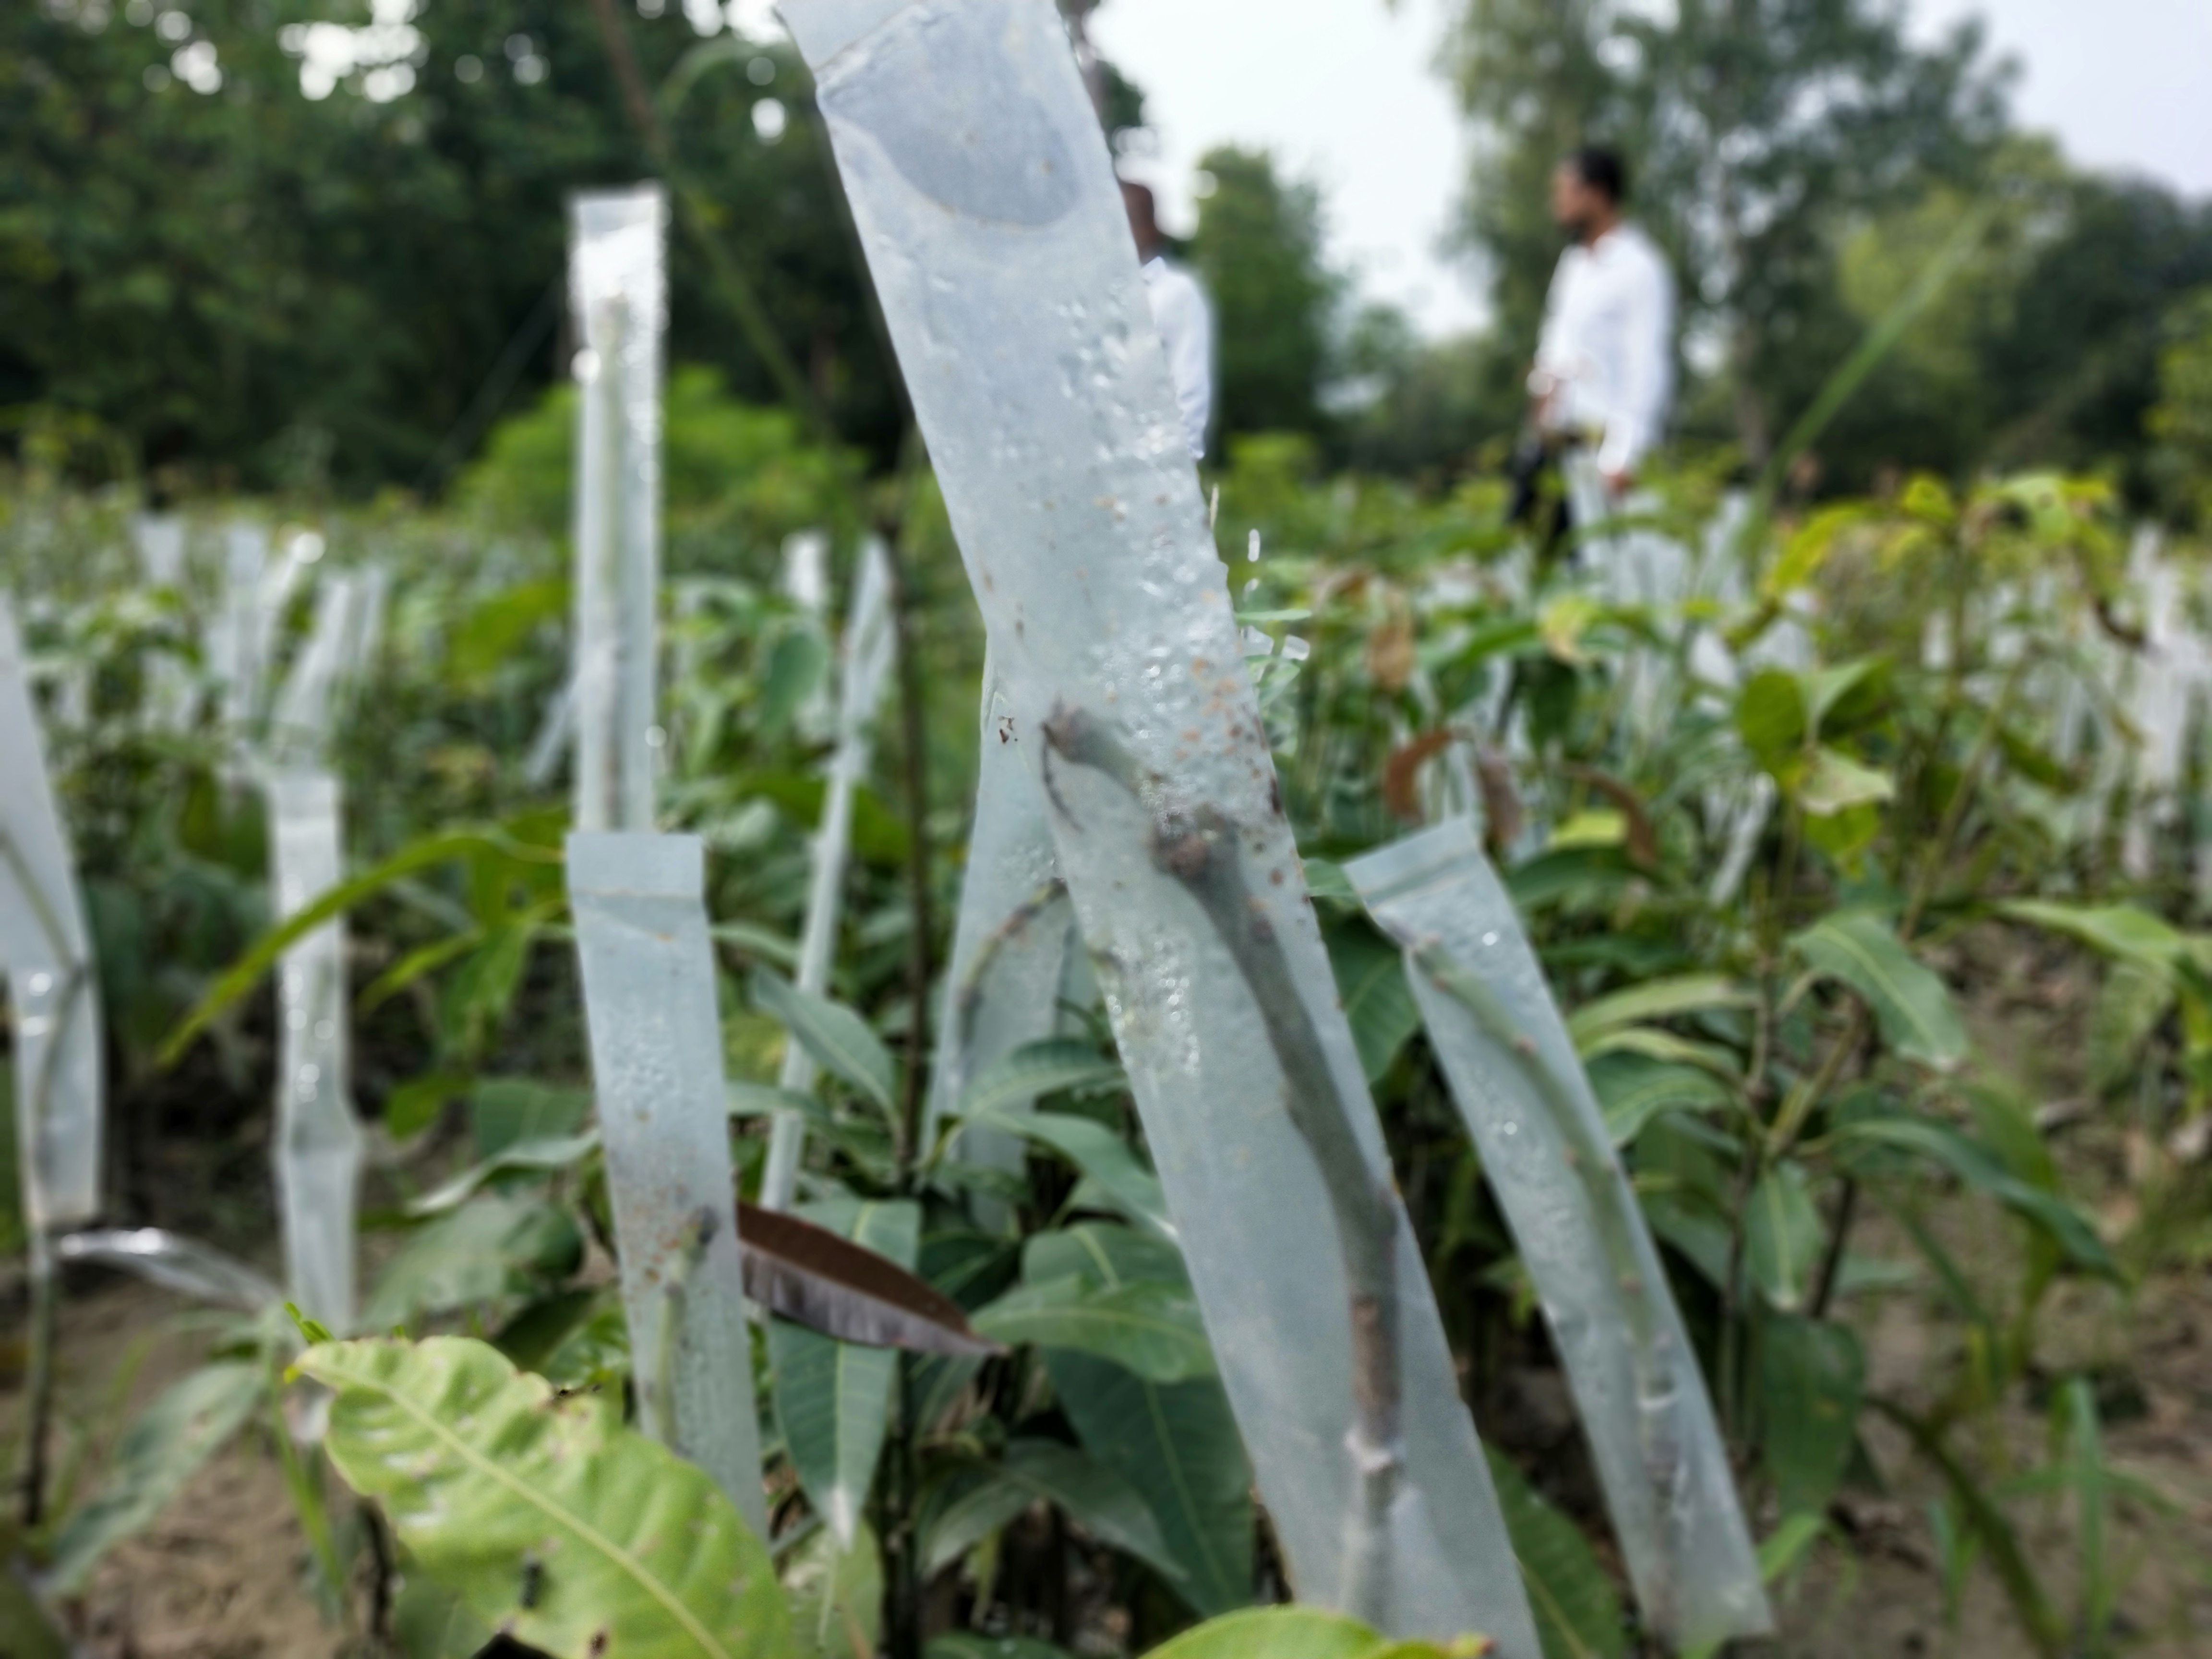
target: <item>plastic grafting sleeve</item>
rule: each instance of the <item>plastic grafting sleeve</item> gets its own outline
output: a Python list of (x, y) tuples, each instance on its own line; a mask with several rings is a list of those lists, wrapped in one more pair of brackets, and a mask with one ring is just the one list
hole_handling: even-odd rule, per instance
[[(854, 791), (865, 779), (872, 751), (875, 718), (892, 660), (890, 570), (884, 547), (872, 538), (864, 545), (842, 648), (840, 692), (836, 717), (836, 742), (830, 761), (821, 817), (811, 847), (811, 879), (796, 976), (799, 988), (820, 995), (828, 987), (842, 914)], [(762, 1203), (768, 1208), (781, 1210), (790, 1203), (804, 1143), (804, 1120), (795, 1112), (775, 1115), (762, 1188)], [(811, 1056), (795, 1041), (787, 1045), (778, 1082), (782, 1088), (803, 1093), (811, 1089), (816, 1075)]]
[(1676, 1645), (1690, 1650), (1772, 1628), (1759, 1575), (1706, 1390), (1657, 1255), (1586, 1077), (1512, 904), (1465, 820), (1451, 820), (1347, 863), (1346, 872), (1376, 921), (1408, 951), (1407, 975), (1454, 1095), (1532, 1276), (1579, 1407), (1613, 1519), (1645, 1618)]
[[(1045, 797), (1013, 741), (1013, 713), (987, 649), (980, 719), (979, 779), (949, 970), (939, 1014), (925, 1144), (934, 1146), (942, 1118), (956, 1109), (965, 1086), (997, 1060), (1023, 1045), (1054, 1036), (1065, 960), (1072, 948), (1073, 915), (1055, 860)], [(951, 1157), (1016, 1174), (1026, 1161), (1024, 1143), (1004, 1132), (979, 1126), (959, 1130)], [(973, 1200), (980, 1221), (996, 1228), (1005, 1206), (980, 1198)]]
[(271, 715), (268, 746), (280, 760), (313, 765), (324, 760), (331, 740), (340, 678), (347, 667), (352, 641), (357, 631), (363, 594), (352, 576), (332, 574), (318, 588), (313, 627), (281, 685)]
[(1048, 822), (1240, 1427), (1297, 1592), (1411, 1636), (1486, 1632), (1514, 1659), (1536, 1655), (1533, 1622), (1412, 1233), (1402, 1212), (1285, 818), (1231, 611), (1104, 141), (1050, 0), (790, 0), (784, 14), (810, 66), (863, 243), (1012, 709), (1009, 738), (1047, 793)]
[(568, 876), (581, 963), (589, 1039), (641, 1418), (647, 1431), (708, 1472), (764, 1537), (765, 1513), (738, 1236), (720, 1029), (703, 893), (703, 847), (697, 836), (578, 832), (568, 839)]
[(267, 532), (256, 524), (240, 522), (226, 526), (223, 575), (220, 611), (210, 628), (207, 655), (210, 673), (218, 684), (218, 707), (227, 737), (234, 740), (245, 734), (258, 709), (263, 666), (257, 653), (264, 632), (260, 621), (269, 545)]
[(58, 1239), (55, 1255), (64, 1262), (90, 1262), (125, 1272), (146, 1281), (210, 1303), (257, 1314), (276, 1306), (284, 1294), (252, 1267), (187, 1237), (155, 1228), (74, 1232)]
[[(280, 1031), (275, 1169), (281, 1209), (289, 1291), (305, 1313), (338, 1333), (350, 1328), (356, 1305), (355, 1235), (362, 1138), (351, 1103), (348, 1061), (349, 999), (343, 921), (334, 916), (287, 948), (280, 958), (277, 984)], [(340, 882), (343, 873), (339, 786), (329, 772), (303, 770), (275, 773), (267, 780), (276, 909), (280, 918), (295, 915)]]
[[(147, 724), (154, 730), (177, 733), (191, 727), (198, 709), (199, 690), (189, 665), (178, 653), (157, 647), (148, 655), (143, 714)], [(140, 514), (132, 519), (131, 527), (143, 580), (149, 589), (180, 594), (186, 580), (185, 523), (173, 514)]]
[(48, 776), (21, 635), (7, 595), (0, 592), (0, 962), (6, 967), (14, 1024), (15, 1103), (26, 1225), (40, 1232), (82, 1224), (100, 1209), (103, 1073), (100, 1013), (88, 938), (64, 830)]
[(578, 336), (586, 346), (576, 360), (580, 383), (575, 549), (577, 703), (576, 823), (583, 829), (651, 829), (654, 794), (662, 343), (667, 318), (664, 259), (667, 204), (659, 185), (644, 185), (625, 191), (583, 194), (572, 198), (569, 290)]

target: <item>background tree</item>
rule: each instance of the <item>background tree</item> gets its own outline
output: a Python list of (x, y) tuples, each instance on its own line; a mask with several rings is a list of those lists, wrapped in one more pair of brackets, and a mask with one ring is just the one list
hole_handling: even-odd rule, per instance
[(1910, 201), (1936, 180), (1969, 181), (2003, 127), (2002, 73), (1986, 64), (1978, 23), (1962, 24), (1931, 51), (1907, 41), (1900, 11), (1868, 0), (1692, 0), (1649, 13), (1586, 0), (1468, 0), (1446, 53), (1478, 137), (1463, 234), (1494, 267), (1500, 300), (1498, 348), (1516, 368), (1528, 356), (1559, 238), (1544, 216), (1543, 180), (1559, 155), (1577, 143), (1605, 140), (1628, 155), (1634, 211), (1675, 258), (1694, 361), (1722, 369), (1734, 433), (1753, 459), (1765, 456), (1781, 421), (1811, 396), (1852, 333), (1834, 278), (1835, 235), (1854, 218)]
[(1199, 161), (1213, 186), (1201, 200), (1189, 252), (1214, 307), (1218, 368), (1215, 428), (1223, 435), (1256, 431), (1317, 431), (1323, 423), (1317, 397), (1328, 360), (1332, 316), (1340, 286), (1323, 264), (1320, 191), (1310, 183), (1285, 181), (1267, 153), (1231, 148), (1211, 149)]
[[(350, 490), (421, 482), (510, 346), (538, 340), (507, 404), (517, 408), (566, 368), (558, 285), (565, 263), (564, 197), (578, 187), (629, 183), (652, 171), (625, 118), (588, 9), (512, 0), (441, 0), (411, 22), (412, 42), (395, 64), (354, 68), (318, 100), (302, 93), (300, 29), (331, 11), (310, 0), (199, 0), (184, 40), (162, 35), (155, 9), (94, 0), (44, 0), (0, 12), (0, 404), (52, 404), (107, 422), (147, 464), (252, 488), (328, 480)], [(671, 117), (679, 146), (726, 219), (784, 343), (830, 402), (843, 432), (885, 455), (897, 439), (895, 395), (833, 188), (805, 73), (787, 48), (723, 48), (701, 69)], [(773, 402), (772, 382), (729, 322), (690, 244), (672, 237), (670, 357), (718, 368), (738, 397)], [(648, 82), (659, 86), (701, 41), (675, 9), (631, 28)], [(185, 79), (194, 46), (209, 52), (219, 76)]]

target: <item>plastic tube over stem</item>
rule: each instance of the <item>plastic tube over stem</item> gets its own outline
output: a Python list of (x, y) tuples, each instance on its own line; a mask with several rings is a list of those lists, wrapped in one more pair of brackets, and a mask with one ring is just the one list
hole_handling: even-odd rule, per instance
[(1677, 1645), (1691, 1648), (1771, 1631), (1771, 1621), (1727, 1458), (1700, 1373), (1651, 1239), (1602, 1117), (1512, 905), (1466, 820), (1452, 820), (1349, 862), (1345, 871), (1377, 922), (1407, 949), (1408, 976), (1435, 1048), (1535, 1285), (1580, 1409), (1612, 1517), (1646, 1620)]
[(1390, 1188), (1389, 1165), (1287, 828), (1231, 611), (1103, 136), (1049, 0), (791, 0), (785, 15), (811, 68), (869, 263), (1012, 708), (1009, 738), (1048, 796), (1048, 820), (1241, 1429), (1297, 1590), (1411, 1636), (1487, 1632), (1512, 1659), (1535, 1659), (1535, 1631), (1414, 1243)]
[(714, 975), (703, 896), (703, 845), (696, 836), (578, 832), (567, 840), (568, 881), (576, 925), (592, 1058), (641, 1421), (647, 1431), (708, 1472), (763, 1537), (766, 1522), (737, 1227)]

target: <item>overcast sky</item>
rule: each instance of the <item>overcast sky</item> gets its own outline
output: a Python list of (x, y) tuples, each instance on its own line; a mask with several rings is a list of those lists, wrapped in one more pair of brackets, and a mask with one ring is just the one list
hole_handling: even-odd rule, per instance
[[(1143, 173), (1159, 190), (1169, 228), (1187, 231), (1194, 218), (1189, 188), (1196, 156), (1218, 143), (1260, 144), (1326, 188), (1332, 256), (1357, 270), (1364, 292), (1398, 302), (1431, 335), (1470, 326), (1481, 319), (1481, 296), (1470, 277), (1438, 252), (1464, 170), (1464, 141), (1449, 88), (1431, 66), (1443, 18), (1458, 9), (1452, 0), (1106, 0), (1092, 23), (1098, 46), (1145, 89), (1161, 152)], [(2192, 194), (2212, 195), (2212, 0), (1907, 0), (1916, 33), (1931, 37), (1956, 18), (1978, 10), (1989, 19), (1994, 44), (2024, 66), (2014, 103), (2024, 124), (2054, 130), (2079, 163), (2147, 173)]]

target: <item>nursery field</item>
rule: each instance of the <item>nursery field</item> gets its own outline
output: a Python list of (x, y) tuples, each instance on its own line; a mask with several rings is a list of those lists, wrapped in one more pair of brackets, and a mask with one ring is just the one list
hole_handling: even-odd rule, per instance
[[(1397, 477), (1330, 465), (1310, 434), (1242, 430), (1194, 468), (1085, 70), (1043, 0), (793, 0), (793, 42), (751, 85), (803, 70), (902, 433), (877, 452), (838, 440), (832, 372), (792, 360), (664, 125), (712, 54), (647, 96), (610, 7), (595, 8), (661, 182), (579, 192), (568, 205), (563, 382), (504, 418), (436, 492), (229, 489), (216, 475), (140, 470), (112, 428), (33, 410), (0, 482), (0, 1452), (15, 1480), (0, 1533), (0, 1656), (553, 1655), (553, 1659), (1455, 1659), (1715, 1655), (2185, 1656), (2212, 1636), (2212, 567), (2202, 541), (2208, 331), (2169, 359), (2157, 492), (2103, 468), (1890, 466), (1867, 493), (1819, 488), (1816, 449), (1990, 229), (1963, 214), (1763, 454), (1682, 442), (1616, 498), (1569, 459), (1570, 532), (1538, 537), (1486, 465)], [(687, 245), (783, 398), (769, 407), (670, 351), (671, 248)]]

